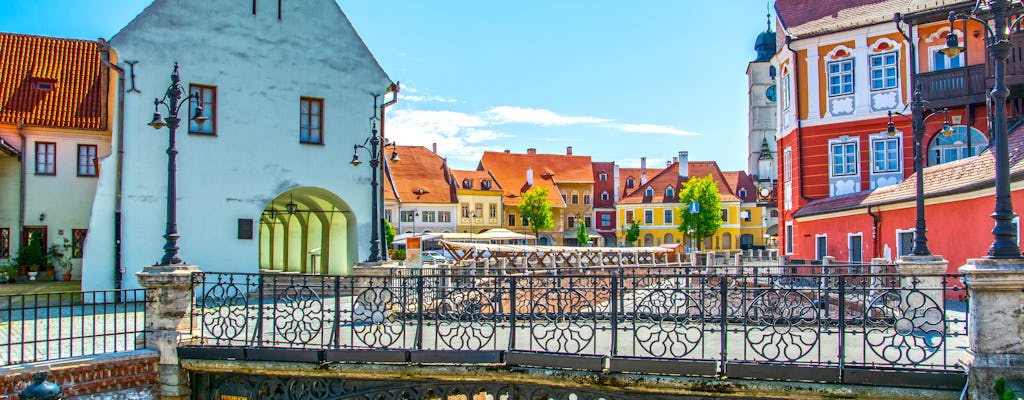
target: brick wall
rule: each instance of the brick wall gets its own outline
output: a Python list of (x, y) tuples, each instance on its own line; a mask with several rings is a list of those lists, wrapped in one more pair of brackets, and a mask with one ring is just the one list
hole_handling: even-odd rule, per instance
[(158, 369), (159, 353), (152, 350), (140, 350), (130, 352), (106, 354), (43, 362), (0, 367), (0, 400), (13, 400), (18, 398), (17, 394), (31, 383), (33, 373), (49, 370), (50, 374), (48, 381), (61, 385), (63, 397), (84, 396), (116, 399), (121, 398), (157, 398), (159, 393), (158, 378)]

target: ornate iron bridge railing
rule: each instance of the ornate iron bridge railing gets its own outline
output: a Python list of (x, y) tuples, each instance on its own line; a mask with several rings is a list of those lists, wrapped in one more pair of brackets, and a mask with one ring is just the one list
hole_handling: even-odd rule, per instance
[[(442, 269), (376, 269), (354, 277), (331, 276), (205, 273), (196, 274), (192, 342), (178, 351), (185, 358), (224, 358), (319, 362), (364, 362), (500, 364), (617, 372), (788, 379), (861, 383), (889, 377), (898, 385), (931, 386), (956, 375), (950, 386), (964, 383), (956, 361), (967, 346), (967, 314), (962, 302), (944, 300), (965, 290), (958, 275), (902, 276), (892, 266), (872, 265), (813, 266), (739, 266), (705, 267), (642, 265), (638, 266), (537, 270), (489, 270), (465, 267)], [(894, 371), (911, 371), (911, 378), (886, 375)]]

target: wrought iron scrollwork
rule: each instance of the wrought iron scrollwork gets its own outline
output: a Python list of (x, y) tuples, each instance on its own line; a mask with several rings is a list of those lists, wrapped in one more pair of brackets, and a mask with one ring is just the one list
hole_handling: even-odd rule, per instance
[(865, 332), (865, 341), (873, 353), (890, 364), (906, 363), (917, 364), (929, 359), (941, 349), (945, 338), (945, 313), (939, 302), (923, 292), (915, 289), (888, 290), (871, 301), (867, 314), (868, 328)]
[(819, 344), (818, 309), (813, 301), (805, 294), (797, 290), (764, 291), (753, 299), (746, 311), (746, 329), (745, 334), (747, 345), (760, 356), (771, 361), (796, 361), (811, 352)]
[(531, 324), (531, 334), (533, 343), (539, 346), (543, 351), (574, 354), (579, 353), (591, 345), (596, 335), (595, 325), (586, 323), (589, 318), (587, 312), (592, 316), (593, 304), (584, 294), (577, 290), (555, 289), (549, 289), (539, 296), (533, 299), (530, 315), (532, 319)]
[(404, 334), (405, 328), (403, 323), (394, 321), (395, 313), (402, 311), (402, 298), (390, 289), (386, 288), (369, 288), (362, 291), (352, 304), (351, 321), (355, 334), (363, 344), (371, 348), (388, 348), (398, 342)]
[(445, 345), (452, 349), (461, 350), (479, 350), (488, 345), (494, 338), (496, 327), (493, 322), (495, 317), (495, 307), (491, 300), (494, 295), (481, 289), (475, 288), (457, 288), (448, 291), (443, 299), (437, 303), (438, 334)]

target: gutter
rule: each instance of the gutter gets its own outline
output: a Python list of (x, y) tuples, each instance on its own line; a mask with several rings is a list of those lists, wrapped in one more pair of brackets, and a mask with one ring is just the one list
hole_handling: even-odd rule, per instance
[(121, 215), (122, 203), (124, 146), (124, 137), (125, 79), (124, 69), (110, 62), (110, 45), (101, 39), (99, 48), (101, 62), (110, 69), (117, 71), (118, 77), (118, 87), (117, 91), (118, 101), (117, 109), (118, 117), (116, 131), (117, 152), (116, 159), (115, 201), (114, 218), (114, 256), (115, 260), (114, 271), (114, 290), (122, 289), (123, 282), (124, 267), (122, 263), (122, 219)]
[(872, 217), (872, 258), (878, 258), (878, 245), (879, 243), (877, 237), (881, 218), (881, 214), (876, 214), (871, 211), (871, 205), (866, 208), (867, 213)]
[[(19, 157), (20, 162), (19, 187), (19, 208), (18, 229), (19, 235), (23, 236), (24, 234), (26, 207), (26, 176), (27, 172), (25, 159), (23, 157)], [(26, 150), (27, 142), (24, 132), (24, 119), (20, 119), (17, 125), (17, 133), (20, 140), (22, 153)], [(19, 243), (19, 250), (20, 248), (20, 241)]]

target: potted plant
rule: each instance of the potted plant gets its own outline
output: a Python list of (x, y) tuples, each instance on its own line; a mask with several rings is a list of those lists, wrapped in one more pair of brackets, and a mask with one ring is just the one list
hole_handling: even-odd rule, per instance
[(52, 268), (47, 271), (59, 273), (64, 281), (70, 281), (72, 269), (71, 256), (71, 244), (69, 239), (63, 238), (62, 242), (51, 245), (47, 254), (47, 262)]
[(30, 238), (28, 245), (20, 248), (16, 257), (18, 265), (28, 271), (29, 279), (34, 280), (41, 267), (46, 265), (47, 259), (41, 240), (37, 235)]
[(18, 266), (10, 260), (0, 260), (0, 277), (3, 283), (15, 283), (18, 272)]

